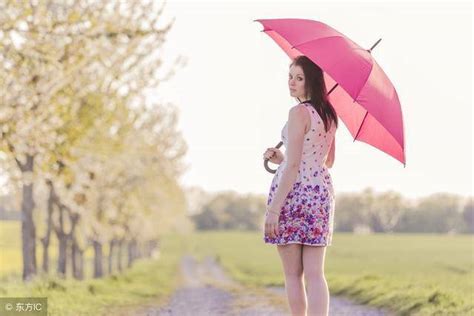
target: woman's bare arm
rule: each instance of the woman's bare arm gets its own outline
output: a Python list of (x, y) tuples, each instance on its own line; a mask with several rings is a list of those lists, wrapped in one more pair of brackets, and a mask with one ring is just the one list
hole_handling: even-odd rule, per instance
[(301, 160), (305, 133), (305, 124), (301, 123), (306, 121), (306, 116), (309, 115), (303, 104), (290, 108), (288, 123), (288, 146), (285, 153), (287, 158), (286, 166), (283, 170), (279, 185), (269, 208), (271, 210), (278, 212), (280, 212), (281, 208), (283, 205), (288, 194), (291, 190), (297, 178), (299, 168)]
[(335, 137), (334, 137), (331, 145), (329, 151), (328, 156), (326, 160), (325, 165), (329, 168), (331, 168), (333, 166), (335, 158)]

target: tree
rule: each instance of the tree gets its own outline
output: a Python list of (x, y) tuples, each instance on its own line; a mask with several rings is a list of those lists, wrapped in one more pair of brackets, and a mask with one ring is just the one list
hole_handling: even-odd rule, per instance
[(402, 196), (398, 193), (393, 191), (390, 191), (379, 194), (374, 198), (373, 203), (369, 208), (369, 213), (368, 215), (370, 226), (374, 232), (393, 232), (393, 230), (406, 210), (406, 206), (405, 205)]
[(203, 204), (201, 212), (194, 214), (191, 216), (195, 223), (197, 228), (201, 230), (220, 229), (257, 230), (261, 228), (261, 222), (265, 212), (265, 197), (261, 195), (255, 195), (251, 194), (241, 195), (231, 191), (216, 193), (208, 202)]
[[(51, 1), (28, 2), (12, 1), (0, 5), (1, 12), (8, 12), (1, 16), (2, 30), (0, 37), (1, 64), (0, 81), (6, 89), (2, 89), (0, 101), (0, 122), (2, 126), (0, 133), (0, 151), (4, 152), (17, 164), (22, 176), (22, 215), (23, 279), (30, 279), (36, 272), (35, 246), (36, 230), (33, 215), (35, 204), (33, 191), (35, 181), (42, 178), (40, 166), (48, 165), (52, 155), (59, 155), (52, 160), (63, 162), (68, 158), (60, 156), (58, 148), (67, 143), (62, 132), (66, 124), (75, 118), (89, 102), (83, 102), (93, 94), (100, 97), (102, 105), (111, 111), (115, 110), (115, 102), (119, 96), (123, 104), (130, 105), (139, 102), (145, 89), (157, 86), (159, 82), (169, 79), (182, 60), (179, 56), (168, 73), (163, 76), (158, 75), (162, 61), (156, 51), (164, 43), (166, 34), (174, 23), (169, 23), (160, 29), (157, 22), (164, 7), (157, 8), (154, 2), (116, 2), (112, 4), (107, 1), (77, 1), (62, 4)], [(63, 208), (75, 222), (80, 220), (68, 204), (63, 204)], [(146, 105), (138, 103), (144, 110)], [(65, 194), (58, 191), (58, 196)]]
[(445, 233), (457, 231), (460, 218), (460, 208), (461, 198), (457, 195), (446, 193), (437, 193), (426, 197), (420, 198), (415, 206), (404, 214), (396, 231), (413, 232)]
[(469, 197), (467, 202), (464, 206), (462, 214), (462, 216), (465, 222), (467, 229), (466, 227), (466, 232), (470, 233), (474, 233), (474, 207), (473, 198)]

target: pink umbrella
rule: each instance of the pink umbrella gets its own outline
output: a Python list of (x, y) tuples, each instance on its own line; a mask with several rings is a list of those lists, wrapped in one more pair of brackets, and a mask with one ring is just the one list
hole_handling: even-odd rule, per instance
[[(305, 55), (318, 65), (324, 72), (324, 76), (330, 101), (338, 115), (348, 128), (354, 139), (364, 142), (388, 154), (403, 163), (405, 168), (404, 133), (403, 117), (397, 93), (393, 85), (371, 54), (372, 49), (379, 43), (380, 39), (368, 50), (362, 48), (343, 34), (323, 23), (316, 21), (304, 19), (257, 19), (264, 27), (263, 31), (273, 39), (285, 52), (292, 59), (300, 55)], [(337, 85), (342, 88), (336, 89)]]

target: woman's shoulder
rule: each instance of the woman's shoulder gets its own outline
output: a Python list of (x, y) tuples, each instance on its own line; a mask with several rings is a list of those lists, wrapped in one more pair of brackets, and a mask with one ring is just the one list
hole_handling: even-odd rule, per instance
[(301, 102), (296, 104), (291, 108), (298, 107), (302, 107), (311, 106), (311, 103), (308, 101), (303, 101), (305, 102)]
[(298, 104), (293, 106), (289, 109), (288, 116), (288, 121), (292, 120), (297, 120), (299, 121), (304, 120), (307, 118), (309, 118), (309, 114), (304, 104)]
[(307, 109), (307, 104), (305, 103), (300, 103), (295, 105), (289, 108), (289, 114), (298, 112), (302, 113), (307, 112), (306, 107)]

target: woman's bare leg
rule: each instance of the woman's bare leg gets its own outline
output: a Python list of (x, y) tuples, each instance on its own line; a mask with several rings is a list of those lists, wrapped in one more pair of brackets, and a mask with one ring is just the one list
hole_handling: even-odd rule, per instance
[(304, 285), (303, 275), (302, 252), (302, 244), (289, 244), (285, 245), (277, 245), (280, 257), (282, 262), (285, 275), (285, 287), (290, 308), (293, 316), (306, 316), (306, 297)]
[(308, 316), (327, 316), (329, 309), (329, 291), (324, 272), (325, 253), (326, 247), (324, 246), (317, 246), (303, 245), (302, 253), (304, 274), (306, 286), (308, 305)]

